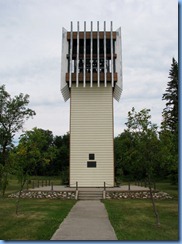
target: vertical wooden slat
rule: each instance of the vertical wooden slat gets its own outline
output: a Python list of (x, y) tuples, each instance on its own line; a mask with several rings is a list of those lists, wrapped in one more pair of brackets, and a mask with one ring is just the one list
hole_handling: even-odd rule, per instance
[(72, 83), (72, 50), (73, 46), (72, 48), (73, 44), (73, 24), (71, 20), (71, 26), (70, 41), (70, 50), (69, 51), (70, 55), (70, 59), (69, 62), (70, 60), (69, 65), (69, 87), (71, 87)]
[(91, 40), (90, 49), (90, 87), (94, 86), (93, 85), (93, 23), (91, 20), (91, 31), (90, 42)]
[(97, 21), (97, 73), (98, 83), (98, 87), (100, 87), (100, 57), (99, 52), (100, 54), (99, 40), (99, 21)]
[(119, 102), (123, 88), (123, 84), (122, 69), (122, 40), (121, 31), (121, 27), (116, 30), (116, 38), (115, 47), (115, 51), (117, 55), (116, 64), (116, 70), (118, 78), (116, 84), (114, 86), (114, 98)]
[(67, 85), (65, 78), (65, 73), (69, 73), (68, 66), (69, 68), (69, 60), (67, 59), (67, 55), (69, 51), (69, 47), (67, 39), (67, 30), (64, 28), (62, 28), (62, 50), (61, 67), (61, 92), (64, 99), (64, 101), (66, 101), (70, 98), (69, 83)]
[(110, 37), (111, 41), (110, 39), (111, 43), (111, 77), (112, 87), (114, 87), (114, 83), (113, 70), (113, 35), (112, 31), (113, 32), (112, 28), (113, 30), (112, 25), (112, 20), (111, 23), (111, 31), (110, 30), (111, 34), (111, 39)]
[(104, 80), (105, 88), (107, 86), (106, 73), (106, 21), (104, 21)]
[(76, 87), (78, 87), (79, 83), (78, 75), (79, 67), (79, 22), (77, 22), (77, 50), (76, 65)]
[(83, 75), (83, 82), (84, 80), (83, 85), (85, 88), (86, 84), (86, 21), (84, 21), (84, 60)]

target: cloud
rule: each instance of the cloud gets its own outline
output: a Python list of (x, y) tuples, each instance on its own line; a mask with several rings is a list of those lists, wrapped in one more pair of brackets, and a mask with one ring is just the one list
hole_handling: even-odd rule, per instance
[(27, 1), (21, 0), (0, 0), (0, 14), (1, 18), (0, 27), (0, 51), (1, 55), (0, 64), (0, 83), (5, 84), (8, 92), (13, 96), (22, 92), (30, 95), (30, 107), (38, 113), (33, 120), (30, 120), (25, 123), (25, 129), (30, 129), (36, 126), (38, 127), (52, 130), (54, 134), (60, 135), (66, 133), (69, 129), (69, 102), (64, 103), (60, 90), (61, 50), (61, 33), (62, 27), (70, 30), (70, 21), (74, 21), (74, 28), (76, 28), (76, 21), (80, 21), (80, 28), (83, 29), (83, 22), (86, 21), (88, 29), (90, 28), (90, 21), (94, 21), (94, 27), (96, 30), (96, 21), (100, 21), (100, 29), (103, 29), (103, 22), (106, 21), (108, 31), (110, 28), (110, 21), (113, 20), (114, 30), (121, 26), (122, 30), (122, 48), (124, 88), (120, 103), (114, 102), (115, 130), (115, 135), (121, 133), (125, 126), (128, 111), (134, 106), (137, 110), (144, 108), (151, 108), (152, 122), (160, 125), (162, 111), (165, 105), (162, 96), (167, 86), (169, 70), (171, 65), (172, 57), (178, 58), (178, 2), (169, 0), (155, 0), (151, 1), (141, 0), (94, 0), (90, 1), (78, 0), (31, 0)]

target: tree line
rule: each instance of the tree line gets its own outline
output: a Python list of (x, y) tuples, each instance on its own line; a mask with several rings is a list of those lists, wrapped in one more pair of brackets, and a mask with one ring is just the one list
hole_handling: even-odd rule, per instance
[(151, 122), (150, 109), (143, 109), (139, 112), (135, 111), (135, 108), (128, 112), (128, 118), (126, 124), (125, 124), (127, 128), (119, 135), (114, 139), (115, 147), (115, 166), (116, 178), (119, 179), (125, 178), (129, 180), (139, 180), (144, 179), (149, 176), (155, 179), (168, 179), (174, 184), (178, 184), (178, 65), (177, 61), (173, 57), (169, 75), (169, 81), (165, 92), (161, 98), (166, 101), (166, 105), (162, 112), (162, 119), (160, 128)]
[[(169, 178), (171, 182), (177, 184), (178, 180), (178, 65), (177, 61), (173, 57), (169, 75), (169, 81), (165, 92), (161, 98), (166, 101), (166, 105), (162, 112), (162, 120), (160, 128), (151, 122), (150, 109), (145, 108), (138, 112), (133, 108), (129, 111), (125, 130), (114, 139), (115, 163), (115, 169), (116, 181), (120, 181), (124, 178), (130, 180), (139, 180), (147, 178)], [(5, 192), (8, 181), (9, 174), (16, 174), (18, 178), (23, 185), (30, 175), (51, 176), (60, 175), (65, 183), (68, 183), (69, 171), (69, 133), (62, 136), (54, 136), (50, 130), (44, 130), (40, 128), (35, 128), (22, 134), (19, 141), (18, 145), (13, 145), (13, 139), (16, 133), (22, 129), (25, 120), (36, 115), (35, 111), (28, 108), (29, 100), (29, 95), (25, 95), (21, 94), (12, 98), (3, 85), (0, 88), (0, 183), (1, 191)]]

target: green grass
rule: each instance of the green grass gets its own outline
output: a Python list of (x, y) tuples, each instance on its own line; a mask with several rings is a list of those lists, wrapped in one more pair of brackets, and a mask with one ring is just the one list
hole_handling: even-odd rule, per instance
[(161, 191), (169, 193), (174, 198), (171, 200), (156, 200), (156, 206), (159, 214), (160, 220), (160, 227), (156, 227), (156, 221), (152, 206), (151, 200), (141, 199), (133, 199), (111, 200), (105, 200), (103, 201), (107, 209), (110, 221), (116, 233), (118, 240), (122, 240), (133, 241), (131, 240), (139, 241), (143, 240), (154, 241), (170, 241), (179, 239), (178, 228), (178, 203), (177, 196), (178, 198), (177, 186), (172, 186), (168, 183), (157, 183), (157, 188)]
[(178, 240), (178, 207), (176, 202), (171, 200), (159, 201), (157, 203), (157, 208), (159, 213), (161, 226), (159, 227), (156, 226), (156, 222), (151, 203), (149, 200), (142, 200), (144, 199), (138, 200), (134, 199), (130, 200), (124, 200), (104, 200), (105, 205), (108, 212), (111, 223), (116, 233), (118, 240), (139, 240), (137, 241), (144, 240), (163, 240), (167, 241), (172, 240)]
[[(10, 199), (6, 197), (11, 193), (19, 191), (19, 185), (17, 179), (13, 176), (11, 176), (7, 188), (6, 193), (4, 198), (0, 197), (0, 239), (3, 240), (50, 240), (50, 239), (60, 224), (65, 218), (76, 201), (75, 200), (43, 199), (21, 199), (20, 206), (20, 211), (19, 215), (16, 215), (16, 199)], [(40, 180), (40, 185), (42, 180), (50, 180), (55, 183), (53, 185), (60, 184), (60, 177), (31, 177), (30, 180)], [(29, 187), (32, 185), (30, 183)]]
[[(32, 176), (31, 175), (30, 180), (28, 187), (31, 188), (32, 188), (32, 184), (34, 180), (34, 187), (37, 187), (38, 181), (39, 179), (39, 185), (41, 188), (42, 182), (43, 180), (45, 186), (45, 181), (46, 179), (48, 184), (48, 181), (53, 182), (53, 185), (61, 185), (62, 182), (60, 176), (50, 176), (52, 177), (46, 176)], [(18, 181), (15, 176), (10, 176), (8, 180), (8, 183), (6, 191), (6, 196), (12, 193), (17, 192), (19, 191), (20, 187)], [(27, 186), (25, 184), (24, 188), (26, 189)], [(1, 196), (1, 192), (0, 194)]]
[[(150, 200), (125, 199), (121, 200), (103, 200), (104, 203), (108, 212), (109, 218), (115, 230), (118, 240), (162, 240), (167, 241), (174, 240), (178, 240), (178, 191), (177, 186), (173, 186), (166, 182), (160, 182), (156, 184), (158, 190), (166, 192), (173, 196), (173, 200), (160, 200), (156, 201), (157, 211), (158, 209), (161, 224), (160, 228), (156, 227), (155, 222), (155, 218), (151, 202)], [(5, 240), (49, 240), (60, 224), (69, 212), (76, 200), (30, 199), (22, 199), (20, 205), (20, 213), (17, 217), (15, 213), (15, 207), (16, 199), (7, 199), (7, 195), (13, 192), (17, 192), (19, 188), (17, 180), (13, 177), (11, 177), (7, 190), (5, 198), (0, 198), (0, 239)], [(55, 184), (59, 184), (60, 180), (59, 177), (51, 177)], [(42, 180), (42, 177), (33, 177), (30, 179)]]
[(67, 215), (74, 204), (76, 200), (60, 200), (38, 199), (25, 199), (21, 200), (20, 206), (20, 212), (18, 216), (15, 213), (15, 204), (16, 200), (14, 199), (0, 198), (0, 239), (3, 240), (49, 240), (60, 224), (64, 219)]
[(41, 185), (41, 183), (42, 179), (43, 181), (48, 180), (46, 181), (50, 180), (51, 183), (52, 181), (54, 185), (58, 185), (62, 184), (62, 181), (61, 176), (31, 176), (30, 179), (31, 181), (35, 181), (35, 184), (39, 179)]
[(161, 191), (165, 192), (171, 195), (171, 197), (172, 195), (174, 199), (178, 199), (178, 185), (171, 185), (170, 183), (166, 182), (157, 182), (156, 184), (156, 188)]

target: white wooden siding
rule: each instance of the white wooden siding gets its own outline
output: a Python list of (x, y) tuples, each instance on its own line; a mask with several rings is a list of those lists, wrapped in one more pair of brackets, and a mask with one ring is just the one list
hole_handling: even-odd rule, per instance
[[(91, 88), (88, 84), (86, 87), (79, 86), (77, 88), (75, 84), (72, 84), (71, 91), (71, 107), (70, 130), (71, 134), (70, 141), (70, 186), (74, 186), (78, 181), (78, 186), (88, 187), (99, 186), (104, 186), (105, 181), (109, 187), (114, 185), (113, 140), (113, 94), (111, 84), (104, 88), (104, 84), (100, 84), (99, 88), (95, 82)], [(89, 153), (95, 154), (96, 168), (87, 168), (87, 161), (89, 161)]]

